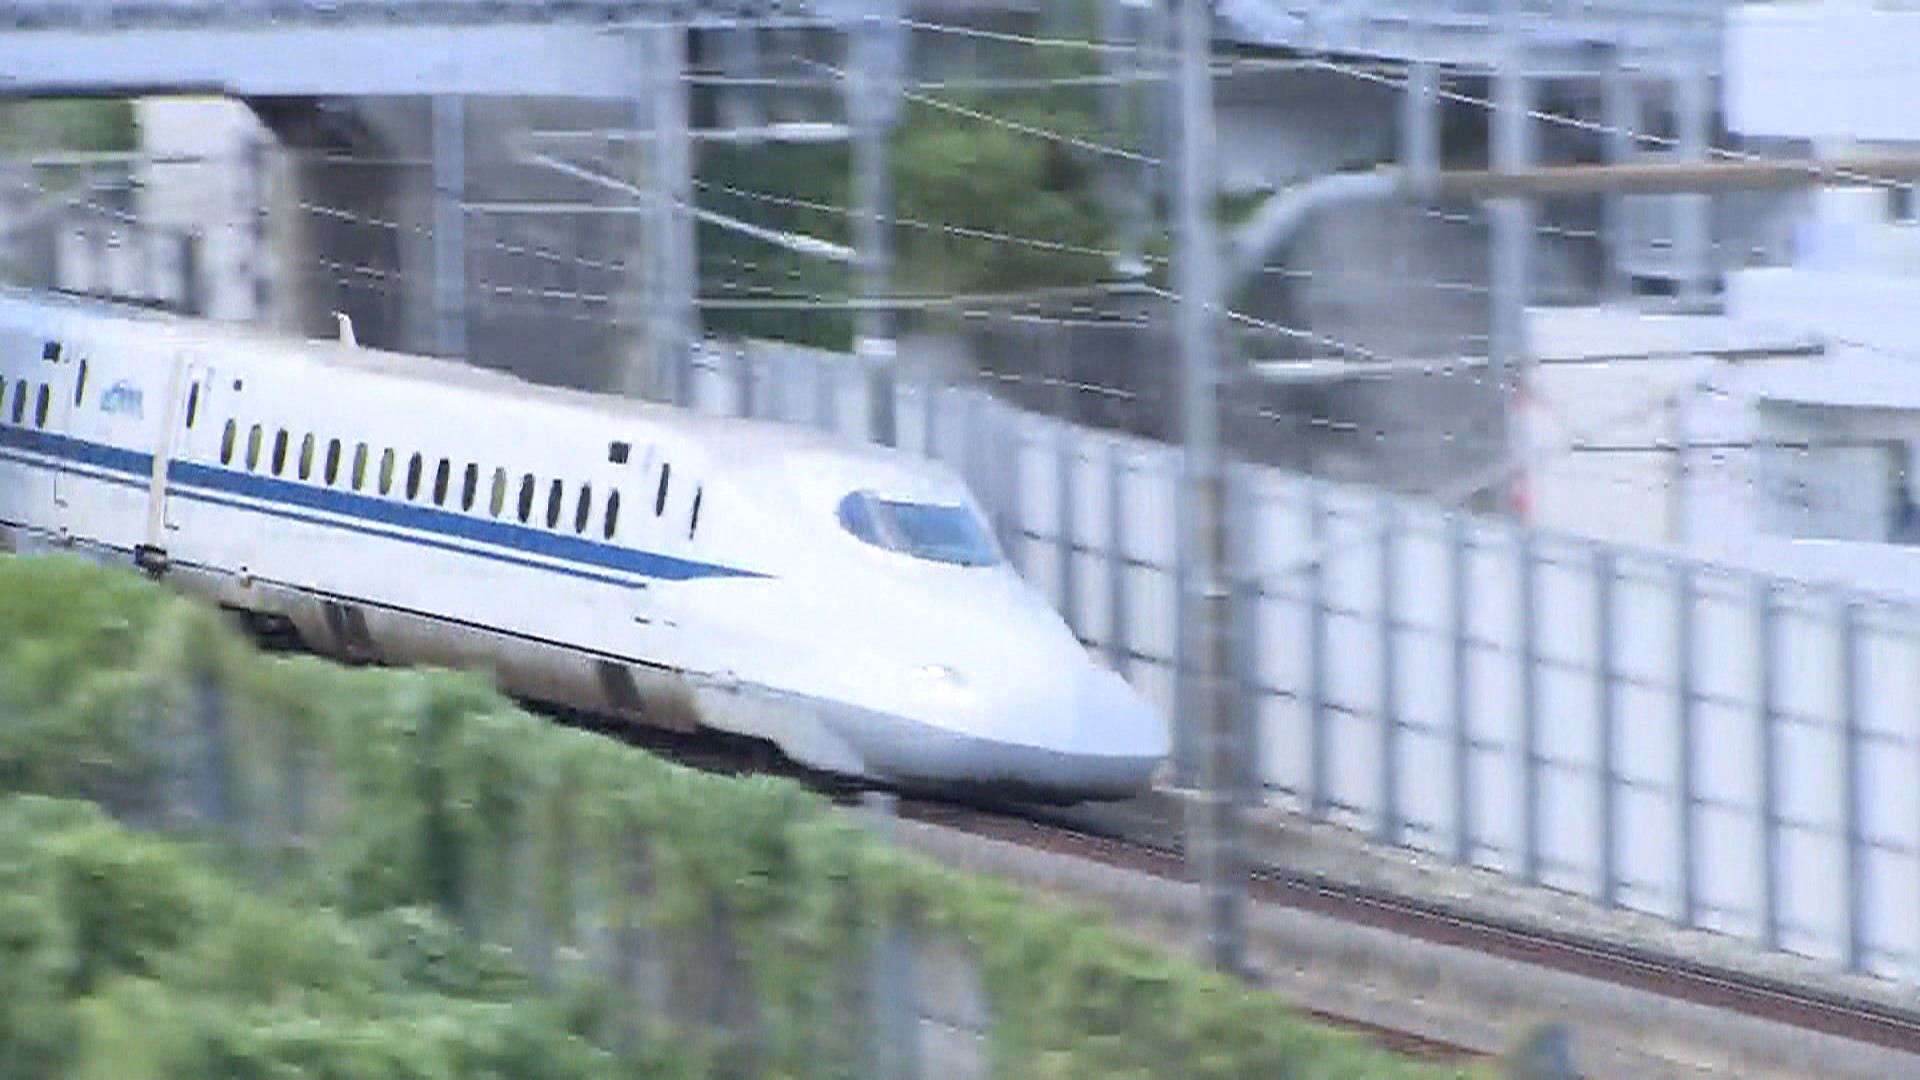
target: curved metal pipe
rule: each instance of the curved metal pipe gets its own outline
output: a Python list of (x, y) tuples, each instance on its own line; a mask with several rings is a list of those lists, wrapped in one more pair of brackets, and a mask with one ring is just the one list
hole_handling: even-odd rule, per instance
[(1394, 174), (1378, 171), (1323, 174), (1274, 195), (1236, 232), (1227, 254), (1229, 295), (1267, 266), (1272, 254), (1293, 238), (1312, 214), (1328, 206), (1354, 202), (1391, 200), (1402, 193), (1405, 186)]

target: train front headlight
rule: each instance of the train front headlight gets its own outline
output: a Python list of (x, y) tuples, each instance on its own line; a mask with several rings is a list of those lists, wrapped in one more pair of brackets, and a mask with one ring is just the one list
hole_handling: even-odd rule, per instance
[(969, 680), (956, 669), (944, 664), (928, 664), (915, 669), (913, 673), (914, 683), (922, 692), (934, 697), (954, 703), (972, 703), (973, 695)]

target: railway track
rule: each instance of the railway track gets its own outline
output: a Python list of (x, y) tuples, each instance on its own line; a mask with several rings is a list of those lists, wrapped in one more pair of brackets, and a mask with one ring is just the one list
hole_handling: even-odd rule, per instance
[[(1446, 904), (1292, 870), (1255, 866), (1250, 872), (1250, 895), (1254, 900), (1380, 929), (1415, 940), (1450, 946), (1593, 979), (1757, 1019), (1900, 1052), (1920, 1054), (1920, 1013), (1895, 1010), (1887, 1006), (1677, 958), (1652, 949), (1627, 946), (1461, 910)], [(916, 800), (901, 803), (901, 817), (1081, 857), (1171, 880), (1190, 881), (1187, 863), (1178, 844), (1153, 843), (1048, 820), (1050, 813), (1011, 814)]]
[[(1920, 1013), (1666, 955), (1658, 950), (1607, 942), (1302, 871), (1255, 865), (1248, 874), (1252, 900), (1381, 930), (1413, 940), (1443, 945), (1579, 976), (1780, 1025), (1903, 1053), (1920, 1054)], [(1189, 867), (1180, 842), (1155, 841), (1089, 824), (1058, 808), (997, 805), (903, 796), (897, 799), (896, 814), (903, 819), (1145, 873), (1164, 880), (1189, 882)], [(590, 728), (702, 770), (724, 774), (765, 773), (787, 777), (842, 805), (856, 804), (867, 787), (822, 776), (778, 756), (727, 739), (612, 729), (587, 717), (555, 717), (561, 721)], [(1413, 1057), (1456, 1061), (1491, 1057), (1483, 1050), (1437, 1041), (1411, 1032), (1308, 1010), (1316, 1019), (1368, 1035), (1385, 1048)]]

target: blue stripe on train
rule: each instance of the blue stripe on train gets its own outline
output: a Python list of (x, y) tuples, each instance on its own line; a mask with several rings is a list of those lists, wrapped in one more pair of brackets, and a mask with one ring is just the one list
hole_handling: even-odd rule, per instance
[[(269, 513), (281, 518), (539, 569), (552, 570), (610, 584), (630, 584), (622, 580), (580, 570), (582, 566), (668, 580), (684, 580), (713, 577), (766, 577), (763, 573), (548, 532), (508, 522), (472, 517), (443, 510), (190, 462), (170, 462), (169, 481), (178, 496), (225, 507)], [(0, 426), (0, 446), (52, 458), (58, 470), (124, 486), (145, 487), (151, 475), (154, 460), (150, 454), (39, 430)], [(0, 457), (32, 466), (47, 467), (47, 463), (0, 451)], [(521, 556), (534, 555), (575, 565), (558, 567)], [(343, 521), (302, 511), (313, 511), (353, 520)], [(241, 502), (228, 496), (260, 501), (264, 506)], [(480, 547), (474, 544), (510, 549), (512, 553)], [(393, 530), (433, 534), (425, 537)]]

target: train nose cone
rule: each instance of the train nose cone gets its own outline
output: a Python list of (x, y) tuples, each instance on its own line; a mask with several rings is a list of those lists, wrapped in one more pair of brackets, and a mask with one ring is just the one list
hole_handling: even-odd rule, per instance
[(1171, 751), (1171, 735), (1165, 722), (1148, 701), (1116, 671), (1090, 664), (1081, 678), (1076, 702), (1075, 735), (1085, 751), (1121, 757), (1164, 759)]
[(1093, 797), (1123, 798), (1143, 791), (1171, 750), (1171, 733), (1156, 709), (1117, 672), (1089, 663), (1079, 678), (1075, 698), (1069, 750), (1083, 790)]

